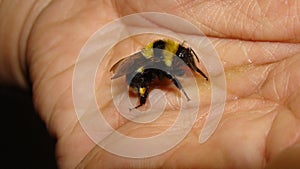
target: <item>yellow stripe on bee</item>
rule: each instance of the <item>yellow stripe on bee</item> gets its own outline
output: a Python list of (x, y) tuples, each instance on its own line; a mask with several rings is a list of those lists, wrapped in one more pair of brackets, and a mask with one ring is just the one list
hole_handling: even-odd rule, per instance
[(168, 39), (164, 41), (166, 42), (165, 47), (163, 53), (164, 57), (164, 61), (165, 65), (169, 67), (172, 66), (173, 58), (173, 57), (176, 53), (178, 49), (179, 44), (176, 42)]
[(144, 71), (144, 67), (142, 66), (140, 67), (136, 70), (136, 72), (141, 73), (145, 72)]
[(139, 87), (139, 94), (142, 96), (144, 96), (145, 92), (146, 92), (146, 88), (145, 87), (141, 87), (140, 89)]
[(148, 43), (142, 51), (143, 56), (148, 59), (152, 57), (153, 57), (153, 43)]

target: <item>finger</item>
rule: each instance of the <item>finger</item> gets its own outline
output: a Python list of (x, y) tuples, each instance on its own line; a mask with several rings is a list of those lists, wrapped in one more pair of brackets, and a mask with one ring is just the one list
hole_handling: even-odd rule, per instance
[(124, 15), (136, 12), (156, 11), (157, 12), (166, 12), (183, 17), (195, 24), (203, 31), (205, 35), (210, 36), (228, 38), (261, 41), (300, 42), (300, 29), (299, 14), (300, 3), (297, 1), (288, 1), (266, 0), (261, 1), (251, 0), (232, 1), (227, 0), (225, 1), (164, 1), (164, 3), (153, 3), (149, 1), (142, 4), (138, 3), (130, 3), (130, 8), (122, 8), (129, 1), (124, 1), (116, 4), (119, 13)]

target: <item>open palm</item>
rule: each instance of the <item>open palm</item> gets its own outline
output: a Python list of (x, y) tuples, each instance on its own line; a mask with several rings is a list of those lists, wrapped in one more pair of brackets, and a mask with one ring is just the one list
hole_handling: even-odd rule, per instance
[[(262, 168), (271, 162), (286, 165), (295, 165), (284, 160), (285, 158), (291, 161), (300, 154), (299, 146), (300, 120), (299, 106), (300, 102), (300, 74), (298, 70), (300, 63), (299, 29), (300, 25), (292, 16), (296, 16), (300, 4), (288, 4), (280, 5), (280, 2), (262, 3), (254, 1), (228, 2), (224, 1), (220, 2), (174, 2), (165, 1), (155, 4), (150, 4), (146, 1), (137, 3), (133, 1), (85, 2), (80, 1), (72, 5), (56, 2), (50, 4), (44, 11), (36, 23), (29, 41), (28, 53), (35, 105), (40, 115), (47, 125), (50, 131), (57, 139), (57, 160), (61, 168), (87, 167), (96, 168), (225, 168)], [(124, 158), (109, 153), (97, 146), (88, 136), (82, 128), (77, 118), (73, 104), (72, 87), (72, 79), (75, 63), (80, 50), (86, 41), (97, 29), (114, 19), (127, 14), (145, 11), (166, 12), (180, 16), (189, 20), (198, 26), (210, 39), (219, 55), (225, 69), (227, 88), (227, 97), (224, 114), (217, 129), (210, 139), (203, 144), (198, 144), (198, 137), (205, 120), (205, 116), (209, 108), (210, 98), (210, 90), (209, 83), (199, 77), (198, 81), (201, 98), (201, 109), (196, 123), (192, 130), (184, 140), (173, 149), (161, 155), (145, 159), (136, 159)], [(144, 137), (157, 134), (171, 126), (178, 110), (171, 108), (167, 109), (163, 116), (156, 121), (148, 125), (140, 125), (129, 121), (121, 117), (114, 107), (111, 99), (101, 99), (110, 95), (110, 80), (111, 74), (106, 74), (113, 63), (124, 56), (118, 52), (114, 52), (112, 58), (107, 65), (98, 70), (96, 82), (96, 95), (99, 106), (112, 127), (124, 133), (138, 137)], [(141, 41), (129, 38), (128, 43), (132, 50)], [(175, 106), (179, 103), (175, 102), (168, 105)], [(172, 96), (173, 91), (166, 94)]]

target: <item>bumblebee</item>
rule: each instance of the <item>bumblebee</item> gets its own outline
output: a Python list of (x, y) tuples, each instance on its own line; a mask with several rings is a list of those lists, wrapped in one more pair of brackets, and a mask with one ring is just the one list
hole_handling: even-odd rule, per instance
[(160, 39), (153, 42), (149, 43), (140, 51), (120, 60), (111, 67), (110, 71), (115, 75), (110, 79), (115, 79), (120, 77), (126, 74), (126, 82), (133, 91), (138, 95), (139, 99), (139, 104), (135, 107), (130, 109), (135, 109), (143, 106), (146, 102), (149, 93), (150, 87), (155, 80), (159, 82), (165, 79), (169, 79), (185, 96), (188, 101), (191, 100), (187, 94), (179, 81), (175, 76), (181, 76), (185, 73), (184, 66), (188, 67), (194, 72), (196, 72), (203, 76), (208, 81), (208, 77), (196, 66), (195, 61), (195, 57), (198, 63), (199, 60), (195, 52), (189, 47), (185, 47), (181, 44), (169, 39)]

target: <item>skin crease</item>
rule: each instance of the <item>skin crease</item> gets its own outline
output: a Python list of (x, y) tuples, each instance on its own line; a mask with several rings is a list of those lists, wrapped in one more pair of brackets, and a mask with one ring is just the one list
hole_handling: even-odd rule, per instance
[[(34, 20), (27, 20), (25, 26), (15, 30), (5, 29), (1, 26), (1, 31), (16, 31), (11, 33), (23, 36), (20, 42), (11, 40), (16, 36), (6, 37), (11, 42), (7, 50), (17, 48), (21, 51), (27, 51), (17, 53), (1, 52), (2, 64), (9, 64), (11, 68), (1, 67), (1, 71), (11, 71), (17, 75), (8, 80), (3, 74), (0, 78), (11, 83), (15, 83), (21, 87), (26, 87), (20, 76), (26, 74), (24, 69), (20, 69), (19, 65), (27, 65), (31, 80), (35, 106), (40, 116), (46, 124), (50, 132), (57, 140), (57, 161), (60, 168), (206, 168), (231, 168), (297, 168), (300, 164), (298, 158), (300, 154), (299, 144), (300, 124), (300, 75), (299, 71), (300, 61), (300, 1), (261, 0), (219, 1), (192, 1), (182, 0), (174, 1), (170, 0), (164, 1), (86, 1), (72, 0), (58, 1), (39, 3), (32, 3), (33, 8), (24, 11), (33, 16)], [(200, 116), (193, 129), (183, 141), (173, 149), (161, 155), (145, 159), (137, 159), (123, 158), (109, 153), (94, 144), (80, 126), (72, 103), (72, 77), (75, 63), (80, 50), (89, 37), (102, 26), (119, 17), (133, 13), (147, 11), (165, 12), (185, 18), (197, 26), (210, 38), (218, 53), (225, 69), (227, 86), (227, 98), (225, 110), (221, 122), (213, 136), (203, 144), (198, 144), (198, 137), (204, 122), (205, 118)], [(170, 103), (162, 117), (152, 123), (143, 126), (123, 119), (112, 106), (112, 100), (104, 100), (109, 93), (110, 82), (101, 83), (100, 79), (108, 79), (112, 75), (106, 73), (115, 62), (123, 57), (121, 48), (113, 52), (114, 56), (107, 65), (98, 70), (96, 82), (96, 94), (98, 98), (98, 103), (110, 124), (120, 132), (137, 137), (144, 137), (157, 134), (171, 126), (178, 110), (169, 108), (179, 106), (171, 92), (167, 92), (167, 98)], [(210, 99), (210, 84), (199, 77), (197, 79), (201, 93), (201, 109), (199, 114), (204, 114), (208, 111)], [(124, 50), (135, 50), (137, 45), (143, 44), (149, 39), (138, 38), (128, 40), (128, 44), (131, 48)], [(21, 2), (7, 1), (0, 1), (1, 12), (6, 10), (5, 6), (13, 6)], [(25, 19), (21, 17), (16, 17), (17, 13), (8, 13), (12, 20)], [(29, 29), (31, 33), (27, 33), (23, 29)]]

